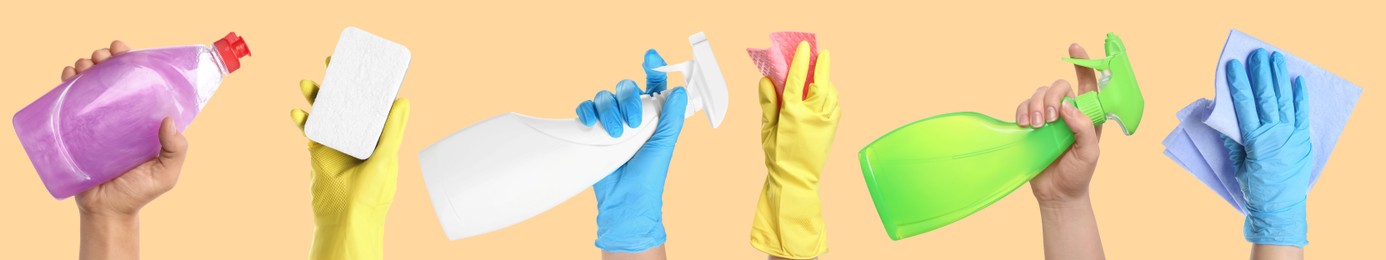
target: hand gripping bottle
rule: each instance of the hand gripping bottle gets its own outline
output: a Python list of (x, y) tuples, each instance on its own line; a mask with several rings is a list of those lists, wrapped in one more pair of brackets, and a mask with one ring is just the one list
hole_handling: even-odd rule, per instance
[[(898, 240), (940, 228), (975, 213), (1010, 193), (1040, 173), (1074, 143), (1074, 137), (1067, 125), (1061, 121), (1039, 128), (1024, 127), (973, 112), (957, 112), (930, 117), (899, 128), (881, 137), (861, 150), (859, 159), (868, 188), (889, 237)], [(1069, 101), (1097, 125), (1112, 120), (1128, 135), (1135, 133), (1143, 114), (1143, 98), (1136, 81), (1123, 42), (1114, 34), (1108, 34), (1105, 43), (1106, 58), (1095, 60), (1064, 58), (1068, 62), (1103, 72), (1100, 91), (1083, 93)]]
[(69, 197), (114, 178), (157, 155), (161, 149), (158, 133), (163, 117), (171, 117), (180, 132), (188, 126), (217, 89), (224, 75), (240, 69), (239, 58), (251, 55), (245, 41), (233, 32), (208, 47), (199, 45), (138, 50), (115, 56), (65, 81), (15, 114), (13, 124), (19, 138), (38, 174), (52, 196), (58, 199)]

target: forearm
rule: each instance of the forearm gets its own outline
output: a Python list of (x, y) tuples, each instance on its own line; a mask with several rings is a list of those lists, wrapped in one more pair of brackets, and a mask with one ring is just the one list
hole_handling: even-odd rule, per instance
[(1256, 260), (1281, 260), (1304, 259), (1303, 248), (1293, 246), (1273, 245), (1255, 244), (1252, 249), (1251, 259)]
[(662, 260), (666, 259), (666, 253), (664, 244), (644, 251), (634, 253), (625, 253), (602, 251), (602, 260)]
[(139, 253), (139, 223), (137, 215), (89, 213), (83, 212), (80, 218), (80, 252), (79, 259), (138, 259)]
[(1095, 217), (1091, 205), (1090, 199), (1086, 195), (1069, 201), (1040, 202), (1040, 208), (1042, 221), (1044, 250), (1046, 259), (1105, 259)]

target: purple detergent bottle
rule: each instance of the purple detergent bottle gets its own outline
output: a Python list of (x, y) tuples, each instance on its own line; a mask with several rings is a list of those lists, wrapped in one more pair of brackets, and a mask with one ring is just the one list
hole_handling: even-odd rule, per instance
[(171, 117), (180, 133), (188, 126), (218, 88), (224, 76), (240, 68), (239, 58), (250, 55), (250, 51), (241, 37), (232, 32), (209, 47), (199, 45), (138, 50), (115, 56), (65, 81), (15, 114), (12, 123), (28, 156), (51, 195), (58, 199), (66, 198), (108, 181), (157, 156), (161, 148), (158, 133), (163, 118)]

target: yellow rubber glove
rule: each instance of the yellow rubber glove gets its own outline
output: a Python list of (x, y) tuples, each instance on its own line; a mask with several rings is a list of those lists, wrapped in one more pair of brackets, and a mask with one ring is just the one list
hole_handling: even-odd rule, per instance
[(768, 77), (760, 80), (760, 102), (763, 113), (762, 124), (762, 143), (769, 172), (760, 197), (752, 229), (751, 244), (760, 251), (782, 258), (805, 259), (816, 257), (827, 250), (818, 186), (819, 179), (840, 119), (836, 87), (829, 81), (830, 53), (824, 49), (819, 55), (813, 76), (815, 82), (811, 83), (806, 97), (801, 93), (810, 69), (810, 48), (808, 42), (801, 42), (797, 47), (785, 84), (782, 104), (776, 104), (777, 97), (776, 88)]
[[(308, 144), (312, 167), (312, 179), (311, 194), (316, 227), (310, 255), (311, 259), (383, 259), (383, 231), (385, 218), (395, 194), (398, 170), (398, 155), (411, 105), (407, 99), (397, 99), (393, 104), (376, 149), (368, 160), (360, 160), (310, 140)], [(300, 85), (301, 91), (312, 105), (320, 86), (311, 80), (301, 80)], [(301, 131), (308, 117), (308, 112), (298, 108), (291, 110), (291, 116)]]

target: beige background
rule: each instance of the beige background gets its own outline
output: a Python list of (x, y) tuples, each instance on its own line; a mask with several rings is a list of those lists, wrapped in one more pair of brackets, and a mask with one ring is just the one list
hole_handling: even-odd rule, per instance
[[(689, 58), (686, 35), (706, 30), (732, 90), (730, 111), (721, 129), (711, 129), (701, 115), (688, 121), (668, 177), (665, 212), (670, 256), (680, 259), (756, 259), (764, 256), (748, 245), (749, 225), (764, 176), (755, 85), (760, 76), (743, 49), (769, 46), (768, 32), (784, 30), (816, 31), (822, 47), (834, 51), (833, 78), (839, 87), (844, 116), (821, 186), (831, 249), (824, 259), (868, 259), (873, 257), (1041, 259), (1042, 247), (1037, 206), (1027, 186), (972, 217), (936, 231), (895, 243), (886, 238), (867, 192), (854, 154), (870, 140), (908, 122), (944, 112), (975, 111), (1010, 120), (1015, 105), (1040, 85), (1073, 77), (1072, 67), (1060, 61), (1069, 42), (1078, 42), (1099, 55), (1104, 33), (1114, 30), (1125, 39), (1148, 102), (1146, 123), (1130, 138), (1108, 129), (1092, 195), (1108, 255), (1115, 259), (1228, 259), (1245, 257), (1250, 246), (1241, 237), (1241, 217), (1213, 193), (1163, 155), (1160, 142), (1175, 124), (1174, 112), (1199, 97), (1211, 98), (1215, 63), (1229, 29), (1238, 28), (1314, 62), (1367, 89), (1310, 200), (1310, 258), (1371, 259), (1382, 243), (1380, 186), (1386, 179), (1379, 167), (1383, 107), (1379, 92), (1386, 39), (1380, 35), (1382, 5), (1321, 1), (1290, 3), (1204, 1), (1134, 5), (1106, 1), (1077, 4), (1005, 3), (894, 4), (866, 2), (648, 1), (602, 5), (572, 2), (464, 1), (448, 4), (415, 4), (402, 1), (261, 2), (213, 1), (123, 2), (13, 1), (0, 8), (5, 93), (0, 96), (0, 110), (9, 115), (56, 85), (62, 67), (117, 38), (139, 47), (207, 43), (232, 30), (244, 36), (253, 52), (187, 132), (193, 150), (177, 188), (142, 211), (142, 251), (148, 259), (288, 259), (306, 257), (312, 233), (306, 142), (288, 118), (289, 109), (307, 106), (296, 89), (298, 79), (319, 79), (340, 31), (351, 24), (411, 47), (415, 58), (400, 96), (412, 99), (414, 107), (401, 160), (398, 193), (386, 225), (385, 254), (392, 259), (497, 259), (519, 254), (526, 257), (596, 258), (594, 197), (588, 192), (519, 225), (474, 238), (449, 242), (437, 222), (417, 165), (417, 151), (466, 125), (508, 111), (551, 117), (570, 117), (575, 104), (624, 78), (642, 79), (641, 56), (646, 48), (658, 48), (671, 62)], [(8, 124), (0, 141), (0, 196), (7, 202), (0, 214), (0, 259), (75, 258), (78, 238), (77, 214), (71, 200), (55, 201), (46, 193)]]

